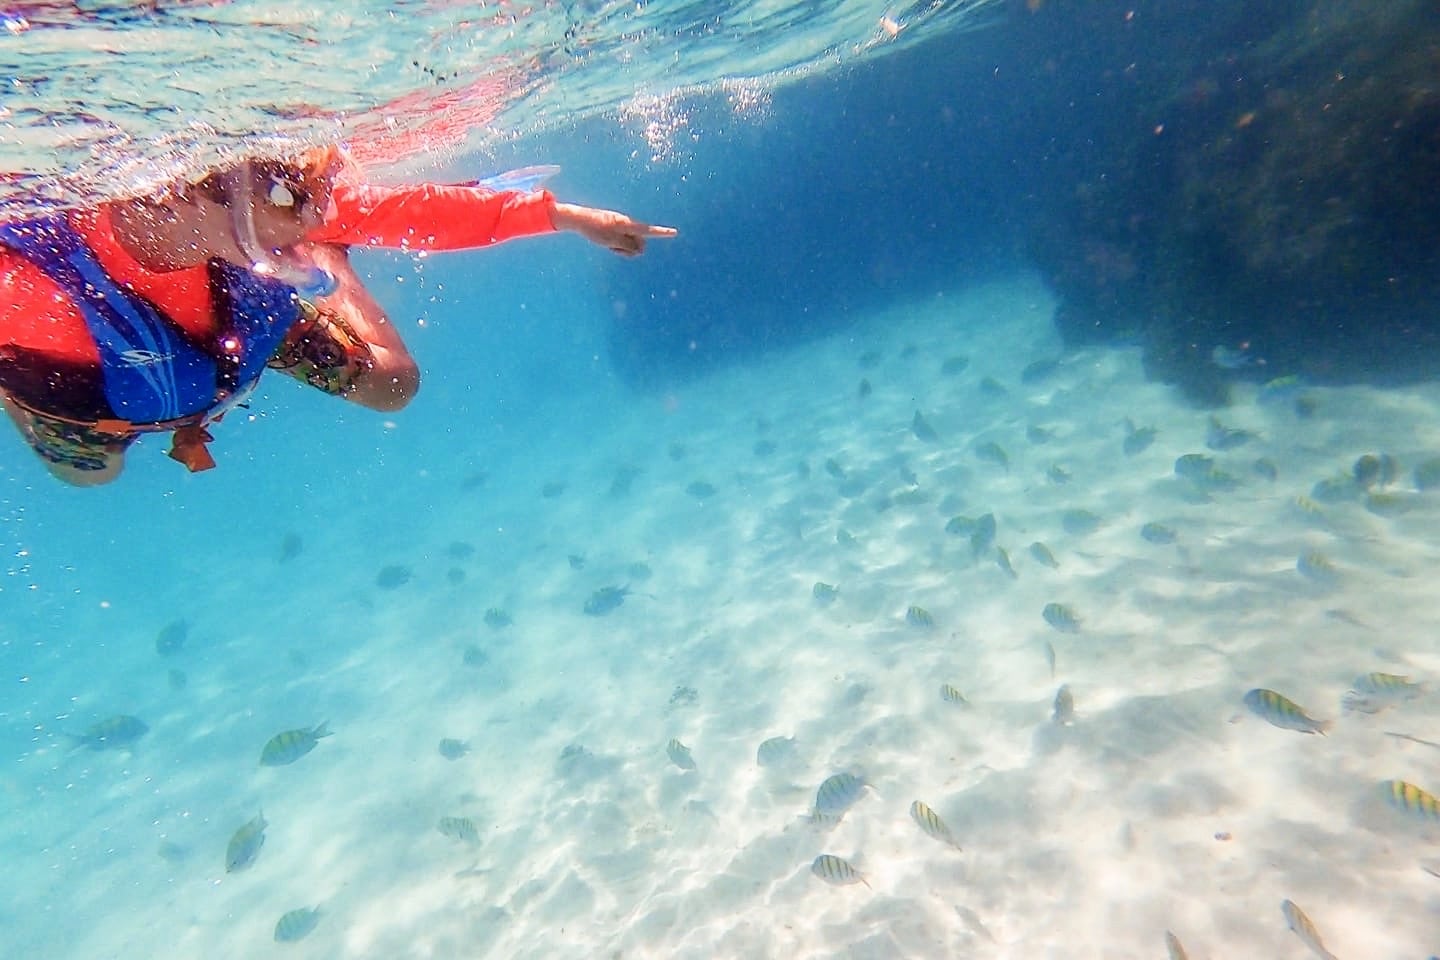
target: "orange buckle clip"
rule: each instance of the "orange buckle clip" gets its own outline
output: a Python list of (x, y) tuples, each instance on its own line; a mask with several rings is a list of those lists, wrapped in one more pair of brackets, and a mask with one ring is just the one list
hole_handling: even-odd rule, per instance
[(193, 425), (178, 428), (173, 432), (172, 447), (168, 453), (169, 457), (181, 463), (192, 472), (200, 472), (216, 467), (216, 462), (206, 447), (214, 438), (203, 425)]

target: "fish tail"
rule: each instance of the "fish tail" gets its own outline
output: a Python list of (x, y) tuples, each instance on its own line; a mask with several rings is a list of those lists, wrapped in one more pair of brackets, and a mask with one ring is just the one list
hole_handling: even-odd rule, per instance
[(333, 735), (333, 731), (328, 729), (328, 720), (322, 722), (312, 729), (311, 734), (312, 738), (317, 740), (321, 738)]

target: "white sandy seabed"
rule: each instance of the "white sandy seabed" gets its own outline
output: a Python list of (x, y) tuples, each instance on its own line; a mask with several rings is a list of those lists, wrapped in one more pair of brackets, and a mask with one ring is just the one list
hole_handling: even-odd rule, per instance
[[(453, 958), (1162, 957), (1172, 929), (1193, 958), (1308, 957), (1279, 910), (1283, 898), (1300, 903), (1339, 958), (1422, 958), (1440, 949), (1439, 827), (1383, 803), (1378, 784), (1396, 777), (1440, 793), (1440, 747), (1386, 734), (1440, 741), (1436, 700), (1428, 694), (1372, 716), (1340, 710), (1355, 675), (1377, 670), (1440, 681), (1435, 587), (1440, 495), (1414, 493), (1410, 468), (1440, 451), (1440, 387), (1307, 389), (1314, 413), (1256, 401), (1253, 386), (1219, 417), (1260, 437), (1230, 452), (1206, 451), (1207, 414), (1143, 377), (1136, 349), (1060, 350), (1045, 290), (1026, 277), (893, 308), (836, 337), (717, 374), (664, 399), (636, 399), (611, 423), (556, 427), (542, 457), (495, 466), (486, 484), (420, 516), (415, 580), (381, 591), (376, 557), (358, 555), (352, 572), (311, 577), (312, 549), (264, 577), (299, 585), (260, 628), (201, 618), (191, 632), (221, 639), (189, 664), (185, 690), (152, 689), (134, 708), (153, 728), (133, 754), (48, 751), (6, 777), (11, 834), (0, 915), (18, 957)], [(1381, 516), (1356, 496), (1301, 510), (1292, 501), (1368, 452), (1392, 454), (1404, 467)], [(1275, 728), (1241, 704), (1250, 687), (1273, 687), (1336, 726), (1324, 737)], [(258, 768), (259, 747), (272, 733), (325, 720), (337, 732), (291, 767)], [(870, 784), (838, 824), (824, 830), (804, 820), (822, 780), (846, 770)], [(994, 513), (1016, 577), (945, 529), (950, 516)], [(262, 808), (271, 827), (255, 866), (227, 876), (222, 863), (229, 835)], [(1172, 470), (1182, 453), (1208, 453), (1241, 484), (1204, 496)], [(318, 902), (322, 919), (300, 944), (272, 943), (273, 924), (286, 910)], [(963, 849), (956, 851), (923, 834), (907, 813), (916, 798), (938, 811)], [(822, 852), (847, 857), (867, 882), (832, 887), (809, 869)], [(796, 738), (790, 763), (759, 768), (756, 746), (777, 734)], [(584, 600), (606, 584), (634, 591), (608, 615), (585, 616)], [(1123, 455), (1124, 418), (1159, 431), (1149, 450)], [(455, 841), (435, 829), (440, 816), (470, 816), (481, 842)], [(1078, 632), (1057, 632), (1040, 615), (1049, 602), (1066, 603), (1082, 621)], [(1074, 693), (1074, 723), (1051, 723), (1051, 703), (1061, 682)], [(1306, 577), (1296, 559), (1317, 550), (1334, 562), (1333, 577)], [(666, 758), (672, 736), (690, 747), (697, 769), (685, 773)], [(1099, 517), (1097, 530), (1067, 533), (1062, 516), (1078, 508)], [(1148, 543), (1138, 530), (1153, 520), (1176, 530), (1175, 544)], [(441, 736), (469, 740), (471, 753), (451, 762), (436, 751)], [(1026, 365), (1055, 357), (1058, 369), (1023, 381)], [(976, 453), (989, 440), (1008, 453), (1008, 468)], [(1059, 568), (1040, 565), (1027, 548), (1048, 543)], [(918, 409), (938, 436), (926, 443), (911, 428)], [(817, 580), (839, 587), (828, 606), (811, 597)], [(933, 628), (906, 623), (912, 604), (930, 612)], [(491, 606), (514, 617), (507, 628), (483, 624)], [(1252, 471), (1261, 456), (1279, 468), (1274, 481)], [(964, 692), (968, 706), (941, 699), (945, 683)], [(628, 494), (610, 488), (633, 467)]]

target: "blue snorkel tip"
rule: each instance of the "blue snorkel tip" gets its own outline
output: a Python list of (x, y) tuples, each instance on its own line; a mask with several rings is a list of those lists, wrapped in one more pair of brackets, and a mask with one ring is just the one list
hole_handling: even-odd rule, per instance
[(297, 291), (307, 298), (323, 297), (334, 294), (338, 288), (338, 282), (334, 276), (320, 268), (316, 267), (311, 271), (312, 275), (305, 283), (296, 285)]
[(281, 283), (293, 288), (303, 298), (310, 299), (331, 295), (338, 289), (338, 280), (327, 271), (313, 264), (303, 264), (295, 261), (255, 260), (250, 268), (255, 275), (264, 279)]

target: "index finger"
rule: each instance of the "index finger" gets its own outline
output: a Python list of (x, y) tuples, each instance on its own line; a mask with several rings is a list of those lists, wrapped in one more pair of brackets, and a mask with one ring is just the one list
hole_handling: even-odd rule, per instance
[(661, 237), (668, 238), (678, 236), (678, 230), (672, 227), (646, 224), (643, 228), (642, 232), (644, 236), (651, 237)]

